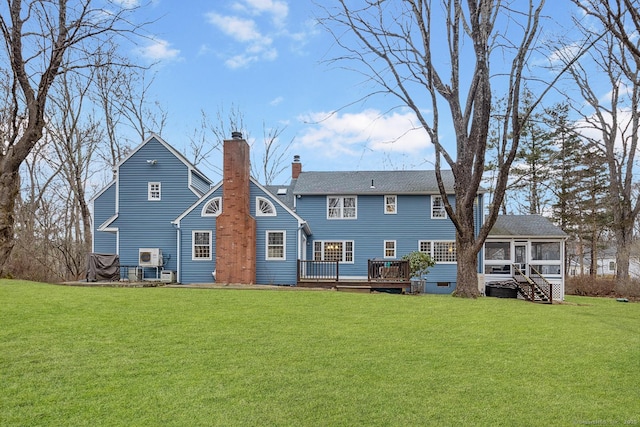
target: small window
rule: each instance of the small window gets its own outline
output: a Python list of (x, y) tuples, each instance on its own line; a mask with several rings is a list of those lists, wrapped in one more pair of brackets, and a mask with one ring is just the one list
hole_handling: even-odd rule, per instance
[(448, 282), (437, 282), (437, 287), (447, 287), (447, 289), (450, 285), (450, 283)]
[(616, 269), (616, 265), (615, 261), (610, 261), (609, 264), (609, 270), (611, 271), (615, 271)]
[(219, 216), (222, 212), (222, 197), (216, 197), (207, 202), (203, 208), (201, 216)]
[(395, 195), (386, 195), (385, 197), (384, 195), (384, 200), (385, 204), (384, 211), (385, 214), (396, 214), (397, 212), (397, 196)]
[(442, 196), (438, 195), (431, 195), (431, 219), (446, 219), (447, 216)]
[(161, 200), (161, 183), (159, 182), (149, 182), (148, 185), (148, 200), (151, 201), (157, 201)]
[(286, 237), (285, 239), (286, 233), (285, 231), (267, 231), (266, 234), (266, 260), (286, 260)]
[(256, 216), (276, 216), (276, 211), (274, 206), (272, 202), (267, 199), (260, 197), (256, 197)]
[(387, 240), (385, 241), (384, 242), (384, 258), (396, 258), (396, 241)]
[(192, 234), (193, 243), (192, 260), (211, 260), (212, 258), (211, 231), (193, 231)]
[(327, 199), (327, 219), (357, 219), (357, 198), (354, 196), (329, 196)]

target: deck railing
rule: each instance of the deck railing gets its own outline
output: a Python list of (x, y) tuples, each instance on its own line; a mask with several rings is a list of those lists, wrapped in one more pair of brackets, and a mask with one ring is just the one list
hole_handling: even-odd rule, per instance
[(339, 261), (324, 261), (302, 260), (298, 260), (297, 277), (298, 283), (302, 280), (307, 281), (338, 281), (339, 275)]
[(391, 281), (395, 282), (402, 281), (410, 281), (410, 275), (409, 260), (384, 260), (370, 259), (368, 262), (368, 281)]

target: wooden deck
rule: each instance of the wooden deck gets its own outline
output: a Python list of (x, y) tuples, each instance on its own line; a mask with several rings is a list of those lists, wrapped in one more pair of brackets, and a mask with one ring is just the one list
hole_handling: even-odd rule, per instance
[(338, 291), (363, 292), (393, 291), (402, 292), (405, 290), (410, 289), (411, 283), (406, 281), (400, 282), (382, 281), (371, 282), (364, 280), (351, 280), (329, 281), (301, 280), (303, 281), (298, 282), (297, 287), (306, 288), (316, 288), (335, 289)]
[(367, 279), (341, 279), (339, 274), (340, 262), (330, 261), (298, 261), (297, 287), (308, 287), (334, 289), (341, 291), (366, 292), (382, 291), (387, 292), (400, 292), (411, 288), (408, 260), (379, 260), (368, 260)]

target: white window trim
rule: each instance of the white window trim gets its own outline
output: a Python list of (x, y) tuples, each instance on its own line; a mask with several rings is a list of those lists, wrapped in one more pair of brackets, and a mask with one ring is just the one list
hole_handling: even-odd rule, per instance
[[(192, 230), (192, 238), (191, 242), (192, 252), (192, 261), (212, 261), (212, 242), (213, 234), (211, 230)], [(196, 247), (195, 240), (195, 233), (208, 233), (209, 237), (209, 256), (205, 258), (206, 257), (195, 257), (195, 248)], [(200, 246), (205, 246), (203, 245), (197, 245)]]
[[(455, 240), (448, 240), (418, 240), (418, 251), (423, 252), (425, 251), (421, 251), (421, 243), (428, 243), (429, 247), (428, 251), (424, 253), (426, 253), (438, 264), (445, 264), (452, 265), (457, 264), (457, 261), (442, 261), (437, 261), (434, 253), (434, 243), (451, 243), (455, 246)], [(457, 260), (457, 250), (456, 252), (456, 260)]]
[[(320, 242), (321, 246), (321, 261), (324, 261), (325, 251), (325, 243), (343, 243), (342, 260), (338, 262), (341, 264), (355, 264), (355, 240), (349, 240), (329, 239), (327, 240), (317, 240), (313, 241), (313, 246), (312, 259), (315, 259), (315, 244)], [(351, 247), (352, 261), (345, 261), (346, 255), (346, 243), (351, 243)]]
[[(201, 216), (204, 217), (215, 217), (219, 216), (222, 212), (222, 198), (220, 197), (214, 197), (206, 202), (203, 207), (201, 212)], [(206, 211), (209, 205), (216, 200), (218, 201), (218, 205), (219, 207), (217, 213), (214, 214), (208, 213)]]
[[(160, 201), (161, 199), (161, 182), (148, 182), (148, 201)], [(158, 187), (158, 198), (152, 197), (152, 186), (154, 186), (155, 185), (159, 186)]]
[[(395, 240), (384, 240), (383, 247), (383, 258), (388, 259), (396, 259), (397, 251), (397, 241)], [(387, 243), (393, 243), (393, 255), (391, 256), (387, 256)]]
[[(265, 260), (270, 261), (286, 261), (286, 230), (266, 230), (265, 235)], [(283, 257), (269, 257), (269, 233), (282, 233), (283, 239), (283, 245), (282, 243), (283, 251)]]
[[(397, 214), (397, 201), (398, 203), (397, 195), (385, 195), (383, 200), (384, 202), (384, 214), (390, 215), (393, 214)], [(387, 198), (393, 198), (394, 202), (393, 204), (388, 204), (387, 202)], [(393, 211), (390, 211), (386, 208), (389, 206), (393, 206)]]
[[(255, 208), (255, 215), (257, 216), (261, 216), (265, 217), (270, 216), (277, 216), (277, 212), (274, 204), (268, 199), (263, 197), (258, 196), (256, 197)], [(272, 213), (266, 213), (261, 211), (260, 207), (260, 203), (261, 201), (266, 203), (271, 207), (272, 211)]]
[[(446, 210), (444, 208), (444, 200), (442, 196), (438, 194), (436, 194), (430, 196), (431, 204), (431, 211), (430, 216), (431, 214), (431, 219), (439, 220), (442, 219), (447, 219), (448, 217)], [(441, 201), (443, 208), (444, 216), (434, 216), (434, 201), (437, 199), (441, 200)]]
[[(358, 213), (358, 197), (354, 195), (334, 195), (330, 196), (327, 196), (326, 201), (326, 218), (329, 220), (353, 220), (357, 219)], [(344, 217), (344, 198), (353, 198), (355, 203), (354, 209), (355, 213), (353, 217)], [(330, 205), (329, 200), (333, 198), (340, 199), (340, 217), (331, 217), (329, 213), (330, 209)]]

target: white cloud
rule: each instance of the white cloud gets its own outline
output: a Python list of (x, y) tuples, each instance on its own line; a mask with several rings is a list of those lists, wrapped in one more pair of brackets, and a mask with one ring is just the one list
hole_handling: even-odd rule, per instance
[(263, 37), (258, 30), (255, 21), (234, 16), (226, 16), (211, 12), (206, 14), (207, 20), (225, 34), (240, 42), (252, 42), (259, 40)]
[(139, 49), (140, 54), (144, 57), (148, 59), (156, 61), (159, 60), (173, 60), (178, 58), (181, 50), (175, 49), (170, 47), (170, 43), (163, 39), (155, 38), (146, 46)]
[[(273, 61), (279, 57), (279, 47), (275, 45), (284, 41), (291, 41), (290, 50), (297, 53), (303, 53), (302, 49), (310, 35), (317, 34), (314, 28), (309, 26), (307, 22), (296, 22), (297, 27), (302, 26), (303, 30), (296, 32), (292, 31), (286, 26), (289, 15), (289, 7), (287, 2), (283, 0), (235, 0), (230, 9), (230, 13), (223, 13), (215, 9), (205, 14), (205, 19), (217, 29), (236, 43), (229, 48), (234, 50), (225, 56), (231, 56), (225, 60), (227, 66), (233, 68), (246, 67), (255, 62), (262, 61)], [(221, 46), (219, 40), (215, 45)]]
[(282, 26), (285, 22), (289, 11), (287, 2), (276, 0), (243, 0), (233, 3), (233, 9), (239, 12), (249, 14), (255, 16), (261, 15), (265, 13), (271, 16), (273, 24), (277, 26)]
[(281, 104), (284, 100), (285, 99), (281, 96), (279, 96), (275, 98), (269, 103), (272, 106), (277, 106)]
[[(625, 139), (628, 147), (629, 142), (633, 135), (634, 130), (632, 125), (633, 113), (627, 108), (617, 110), (617, 128), (615, 146), (617, 150), (622, 150)], [(586, 138), (596, 141), (603, 141), (603, 134), (600, 128), (602, 125), (599, 121), (597, 116), (594, 115), (575, 122), (577, 132)], [(612, 115), (608, 112), (603, 111), (602, 116), (608, 127), (612, 126), (613, 120)]]
[(316, 112), (300, 117), (301, 121), (312, 123), (312, 127), (304, 132), (297, 140), (298, 144), (322, 152), (324, 156), (332, 158), (341, 155), (357, 155), (364, 150), (386, 153), (404, 153), (416, 155), (432, 146), (425, 132), (416, 125), (415, 115), (409, 111), (396, 112), (384, 115), (379, 111), (371, 109), (358, 113), (336, 113)]
[(140, 4), (139, 0), (113, 0), (114, 3), (120, 5), (122, 8), (127, 9), (133, 9), (139, 6)]
[(246, 66), (261, 59), (272, 61), (278, 56), (277, 50), (273, 46), (273, 38), (262, 34), (258, 29), (256, 22), (250, 19), (246, 19), (235, 16), (225, 16), (212, 12), (205, 15), (208, 21), (225, 34), (234, 40), (239, 43), (244, 44), (244, 52), (233, 56), (227, 59), (224, 63), (230, 68), (241, 68)]

